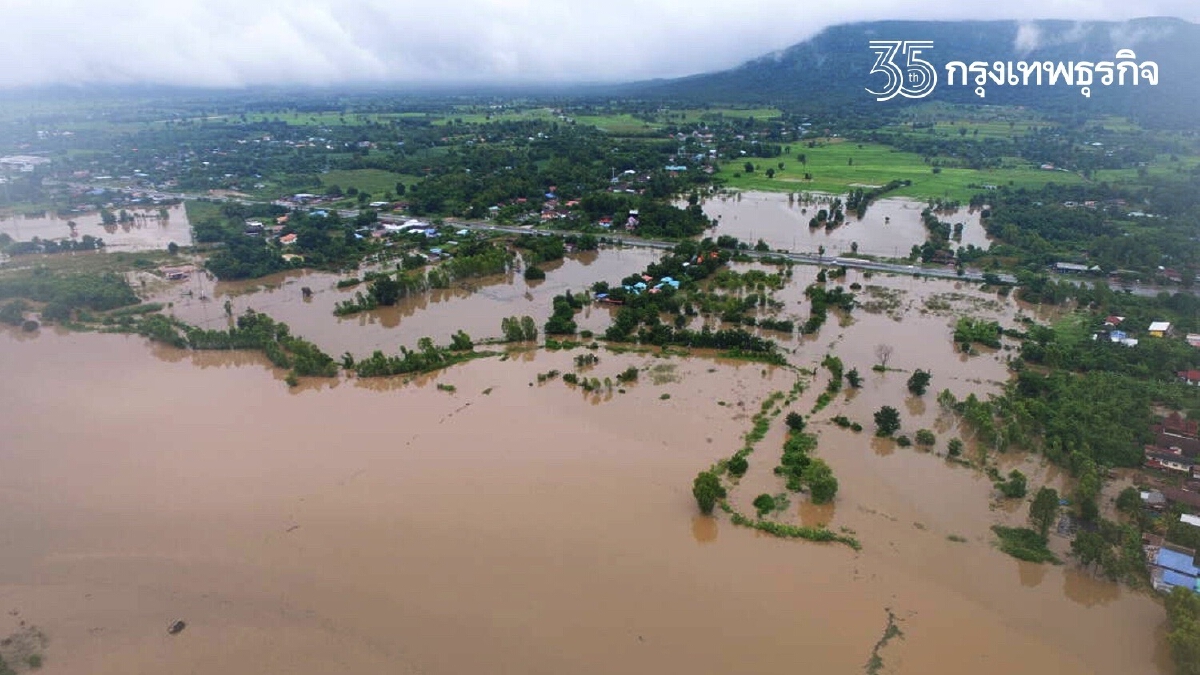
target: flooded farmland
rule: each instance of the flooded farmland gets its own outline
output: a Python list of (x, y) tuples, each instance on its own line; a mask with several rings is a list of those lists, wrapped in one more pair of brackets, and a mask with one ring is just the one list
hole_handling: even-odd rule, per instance
[(129, 209), (131, 220), (124, 223), (105, 225), (99, 212), (76, 214), (68, 218), (63, 218), (48, 212), (38, 216), (18, 215), (0, 218), (0, 233), (7, 234), (17, 241), (28, 241), (35, 237), (52, 240), (72, 239), (77, 240), (87, 235), (102, 239), (109, 250), (122, 251), (163, 250), (172, 242), (182, 247), (192, 243), (190, 225), (183, 205), (165, 207), (167, 218), (160, 217), (159, 209)]
[[(342, 317), (334, 316), (335, 305), (367, 290), (367, 285), (338, 289), (336, 283), (345, 276), (313, 271), (288, 272), (248, 282), (211, 282), (202, 273), (188, 281), (170, 285), (151, 299), (174, 304), (170, 312), (193, 325), (222, 328), (228, 323), (223, 304), (229, 300), (234, 316), (252, 308), (289, 324), (295, 334), (306, 337), (334, 355), (347, 351), (364, 357), (378, 348), (393, 354), (401, 344), (411, 347), (422, 337), (430, 337), (440, 344), (448, 343), (450, 336), (461, 328), (474, 338), (499, 337), (501, 320), (509, 316), (531, 315), (540, 326), (550, 317), (552, 297), (568, 291), (586, 291), (595, 280), (615, 281), (641, 270), (660, 257), (662, 252), (643, 248), (610, 248), (598, 251), (569, 255), (565, 260), (539, 265), (548, 273), (545, 280), (528, 282), (518, 272), (473, 279), (449, 289), (436, 289), (402, 299), (397, 305)], [(594, 305), (576, 317), (581, 329), (601, 330), (609, 324), (609, 309)], [(310, 299), (302, 297), (305, 286), (313, 290)]]
[[(812, 201), (790, 200), (787, 193), (736, 192), (722, 194), (702, 201), (702, 207), (708, 216), (720, 221), (710, 236), (729, 235), (752, 245), (762, 238), (772, 250), (815, 251), (822, 245), (831, 256), (851, 252), (852, 244), (857, 243), (859, 253), (888, 257), (905, 257), (913, 245), (919, 245), (926, 240), (926, 231), (920, 217), (925, 203), (905, 198), (885, 198), (872, 202), (861, 220), (850, 213), (843, 224), (833, 229), (809, 228), (809, 221), (821, 209), (829, 209), (829, 201)], [(939, 213), (939, 219), (953, 224), (963, 222), (961, 246), (972, 245), (985, 249), (990, 245), (980, 219), (980, 211), (961, 210)]]
[[(413, 378), (305, 378), (294, 388), (257, 353), (183, 351), (121, 335), (0, 330), (0, 510), (0, 637), (31, 624), (46, 633), (45, 674), (146, 672), (263, 673), (387, 672), (447, 675), (469, 672), (558, 673), (662, 672), (861, 673), (875, 655), (895, 674), (1170, 673), (1161, 603), (1075, 568), (1023, 563), (996, 550), (990, 526), (1023, 524), (1027, 504), (998, 498), (984, 472), (944, 457), (950, 438), (964, 439), (969, 459), (986, 450), (935, 399), (937, 391), (986, 396), (1007, 382), (1014, 342), (964, 355), (953, 342), (954, 320), (967, 314), (1016, 328), (1022, 315), (1048, 321), (1064, 310), (1028, 305), (969, 283), (852, 270), (833, 284), (852, 289), (860, 305), (848, 313), (833, 310), (816, 335), (763, 334), (779, 341), (791, 364), (816, 374), (737, 360), (600, 351), (586, 374), (604, 379), (635, 365), (645, 374), (634, 383), (592, 394), (541, 373), (575, 371), (574, 352), (520, 351)], [(405, 299), (398, 306), (337, 318), (332, 309), (365, 287), (337, 289), (338, 275), (304, 270), (247, 282), (214, 282), (202, 274), (154, 289), (152, 298), (189, 323), (215, 328), (247, 309), (265, 312), (330, 353), (394, 352), (426, 335), (443, 344), (460, 328), (476, 338), (499, 336), (502, 317), (527, 314), (544, 324), (554, 295), (640, 272), (662, 251), (624, 247), (577, 255), (545, 266), (547, 280), (527, 283), (516, 271)], [(763, 398), (802, 382), (805, 390), (792, 408), (808, 417), (829, 376), (818, 364), (829, 353), (863, 374), (862, 389), (843, 389), (808, 425), (841, 485), (835, 502), (818, 507), (796, 494), (779, 521), (853, 534), (863, 549), (775, 538), (731, 524), (728, 516), (698, 517), (690, 486), (696, 473), (739, 449)], [(730, 503), (747, 514), (756, 495), (784, 490), (775, 473), (785, 432), (777, 420), (749, 458), (750, 469), (731, 492)], [(872, 414), (883, 404), (899, 408), (903, 434), (932, 429), (938, 441), (931, 451), (872, 437)], [(796, 265), (791, 282), (773, 294), (783, 318), (805, 319), (811, 310), (804, 291), (818, 270)], [(1065, 492), (1071, 478), (1034, 456), (1013, 452), (991, 460)], [(575, 317), (583, 329), (603, 330), (611, 310), (594, 304)], [(928, 395), (909, 396), (904, 381), (916, 367), (933, 372)], [(892, 347), (887, 373), (873, 371), (881, 344)], [(857, 433), (829, 421), (836, 414), (864, 425)], [(737, 223), (761, 208), (744, 196)], [(1064, 559), (1068, 540), (1052, 535), (1050, 546)], [(891, 616), (900, 634), (880, 648)], [(733, 270), (774, 270), (758, 263), (738, 263)], [(867, 213), (884, 217), (883, 199)]]
[[(889, 673), (1166, 673), (1162, 609), (1155, 601), (1065, 567), (1037, 567), (1008, 558), (990, 545), (989, 525), (1022, 518), (994, 505), (983, 477), (927, 451), (882, 447), (872, 438), (819, 423), (820, 449), (842, 484), (835, 504), (818, 508), (795, 503), (786, 519), (852, 530), (864, 549), (780, 540), (697, 515), (689, 487), (696, 472), (739, 447), (749, 414), (769, 391), (789, 389), (795, 373), (758, 364), (600, 352), (599, 375), (614, 374), (631, 365), (672, 364), (674, 377), (629, 384), (626, 394), (589, 396), (556, 380), (533, 386), (538, 372), (571, 370), (571, 352), (528, 352), (518, 359), (474, 361), (406, 386), (343, 379), (331, 387), (289, 389), (255, 355), (181, 353), (126, 336), (62, 334), (44, 329), (35, 339), (0, 332), (1, 391), (0, 520), (0, 631), (28, 621), (48, 635), (44, 673), (215, 672), (607, 673), (612, 672), (862, 672), (893, 612), (902, 635), (877, 652)], [(831, 408), (860, 421), (881, 402), (901, 397), (903, 374), (868, 372), (863, 390), (842, 393)], [(732, 497), (739, 502), (772, 483), (783, 431), (777, 423), (751, 457), (751, 469)], [(1003, 365), (980, 355), (976, 372), (959, 380), (948, 344), (944, 371), (935, 365), (933, 388), (967, 389), (975, 377), (999, 376)], [(931, 401), (904, 410), (904, 427), (935, 427), (942, 445), (950, 432)], [(943, 355), (897, 343), (894, 367)], [(822, 352), (841, 328), (831, 321), (808, 349)], [(819, 375), (795, 407), (805, 412), (823, 383)], [(1038, 481), (1062, 479), (1016, 455)], [(165, 630), (177, 619), (187, 623), (177, 636)]]

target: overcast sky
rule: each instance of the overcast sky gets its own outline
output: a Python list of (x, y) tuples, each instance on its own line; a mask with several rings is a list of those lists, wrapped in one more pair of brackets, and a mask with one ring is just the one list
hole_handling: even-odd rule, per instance
[(0, 87), (67, 83), (146, 83), (229, 87), (259, 84), (327, 84), (376, 82), (523, 81), (616, 81), (677, 76), (725, 68), (803, 40), (828, 25), (853, 21), (889, 19), (1033, 19), (1120, 20), (1145, 16), (1173, 16), (1200, 23), (1200, 0), (1009, 0), (976, 4), (953, 0), (165, 0), (0, 0)]

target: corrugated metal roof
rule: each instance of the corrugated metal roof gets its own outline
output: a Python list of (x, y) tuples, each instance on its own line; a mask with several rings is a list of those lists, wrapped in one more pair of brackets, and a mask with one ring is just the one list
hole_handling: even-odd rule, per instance
[(1159, 550), (1155, 560), (1156, 564), (1168, 570), (1173, 570), (1190, 576), (1194, 578), (1200, 576), (1200, 570), (1195, 565), (1192, 557), (1185, 554), (1174, 551), (1164, 547)]
[(1164, 570), (1162, 576), (1162, 582), (1167, 585), (1174, 586), (1182, 586), (1191, 589), (1195, 588), (1197, 579), (1171, 570)]

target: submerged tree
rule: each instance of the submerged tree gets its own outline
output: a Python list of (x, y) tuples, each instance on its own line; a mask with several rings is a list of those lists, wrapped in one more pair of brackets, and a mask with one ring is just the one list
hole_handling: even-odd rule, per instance
[(913, 394), (919, 396), (925, 394), (931, 379), (931, 373), (928, 371), (917, 369), (910, 377), (907, 382), (907, 388)]
[(877, 427), (876, 436), (883, 437), (888, 437), (895, 433), (900, 427), (900, 415), (897, 409), (890, 406), (884, 406), (874, 414), (874, 420)]
[(852, 368), (851, 370), (847, 371), (845, 375), (848, 383), (851, 388), (860, 388), (862, 384), (862, 379), (856, 368)]
[(704, 471), (699, 474), (694, 481), (693, 488), (693, 494), (702, 513), (706, 515), (711, 514), (716, 502), (726, 496), (726, 492), (720, 481), (719, 477), (712, 471)]
[(887, 367), (887, 364), (893, 353), (893, 346), (885, 344), (876, 345), (875, 352), (878, 362), (878, 368), (884, 371)]
[(755, 507), (758, 516), (760, 517), (774, 510), (776, 505), (774, 499), (771, 495), (764, 493), (756, 497), (753, 502), (753, 506)]
[(1025, 475), (1018, 470), (1014, 469), (1010, 473), (1007, 480), (997, 483), (997, 487), (1006, 498), (1020, 498), (1025, 496), (1027, 489), (1027, 479)]
[(1059, 506), (1059, 496), (1053, 488), (1043, 487), (1038, 490), (1029, 510), (1029, 519), (1042, 537), (1046, 537), (1050, 528), (1058, 514)]
[(838, 490), (838, 482), (831, 469), (826, 462), (819, 458), (813, 458), (802, 474), (803, 480), (808, 486), (813, 503), (822, 504), (833, 500)]

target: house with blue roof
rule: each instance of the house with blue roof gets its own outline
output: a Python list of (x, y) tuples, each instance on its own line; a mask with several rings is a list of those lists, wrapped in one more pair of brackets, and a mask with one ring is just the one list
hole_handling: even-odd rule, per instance
[(1150, 569), (1153, 587), (1158, 591), (1169, 592), (1175, 587), (1179, 586), (1200, 593), (1200, 568), (1196, 564), (1195, 551), (1160, 541), (1145, 546)]

